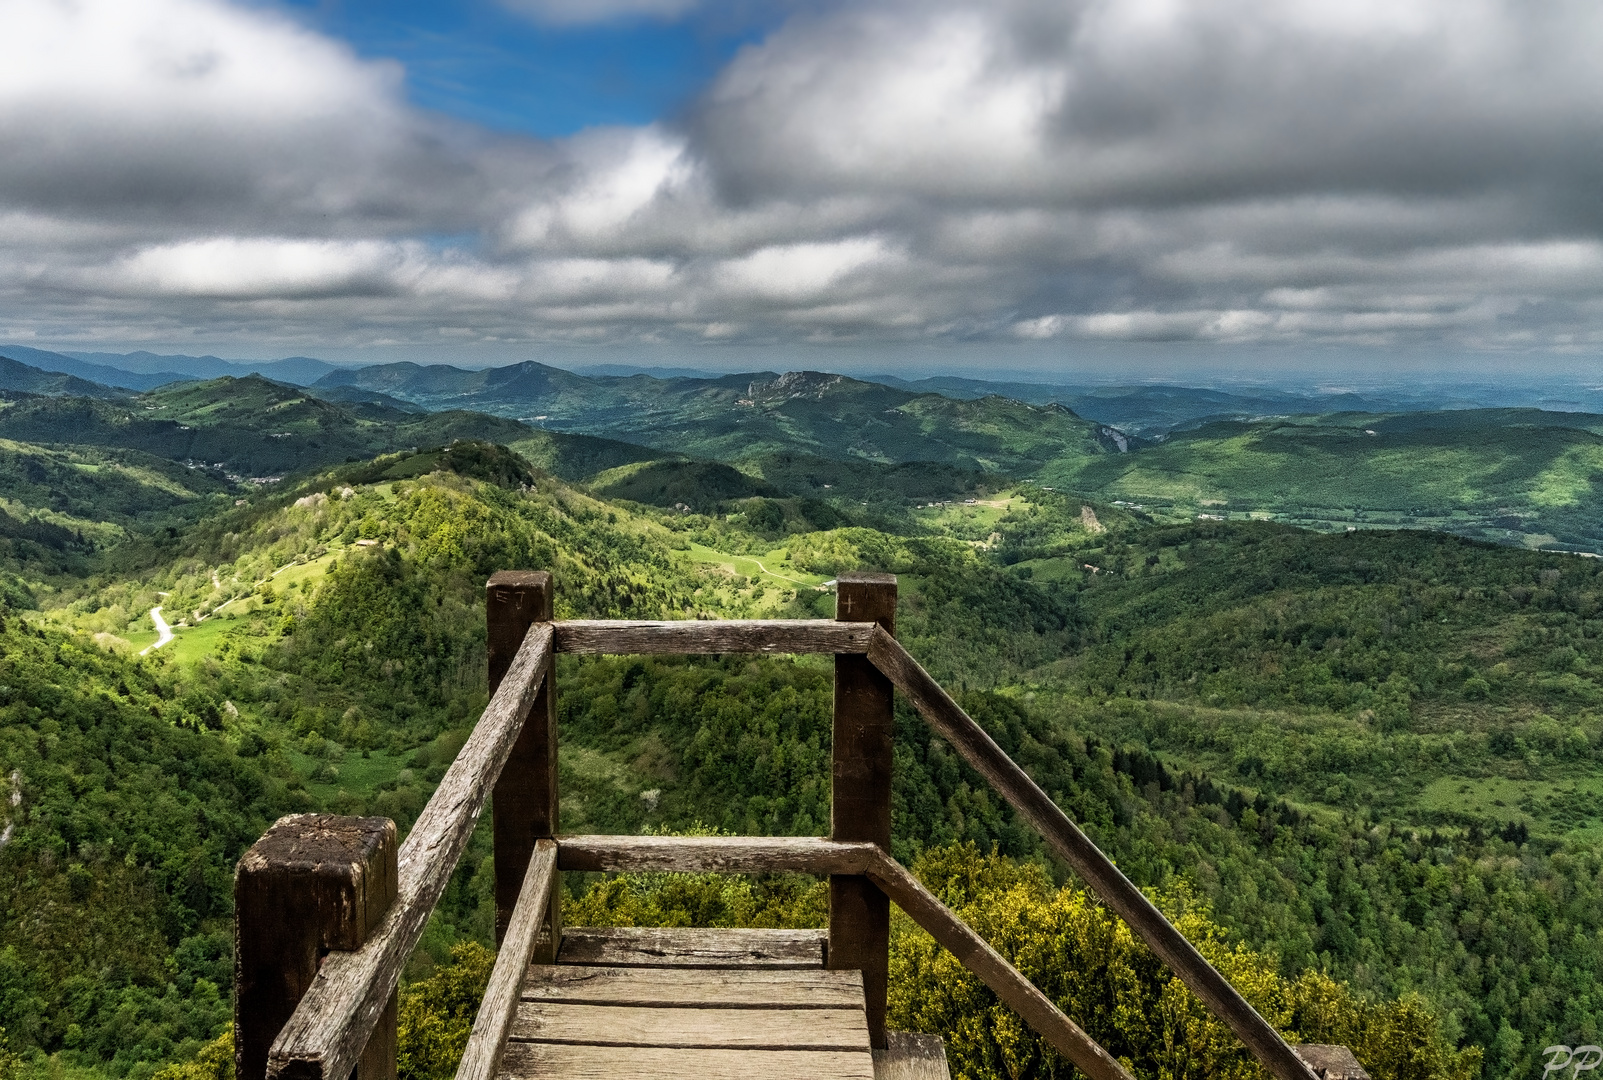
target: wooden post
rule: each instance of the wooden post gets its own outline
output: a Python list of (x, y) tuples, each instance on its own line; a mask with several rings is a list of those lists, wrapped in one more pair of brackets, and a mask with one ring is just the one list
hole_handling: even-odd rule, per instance
[[(867, 841), (890, 850), (893, 749), (893, 684), (865, 656), (841, 654), (835, 660), (833, 743), (832, 838), (838, 841)], [(827, 962), (831, 969), (858, 969), (863, 973), (868, 1026), (872, 1047), (884, 1049), (890, 916), (888, 898), (868, 877), (835, 875), (830, 878), (830, 917)], [(838, 621), (875, 622), (894, 635), (897, 592), (895, 575), (849, 571), (838, 575), (836, 617)]]
[[(235, 870), (235, 1080), (265, 1080), (269, 1048), (314, 980), (324, 957), (331, 951), (352, 951), (362, 946), (381, 921), (398, 892), (396, 825), (389, 819), (307, 814), (283, 817), (249, 849)], [(357, 1066), (354, 1080), (392, 1080), (396, 1077), (398, 1000), (393, 994)]]
[[(558, 749), (554, 683), (555, 665), (552, 661), (527, 721), (494, 788), (492, 800), (496, 897), (496, 937), (498, 945), (504, 939), (537, 839), (554, 837), (558, 831)], [(533, 623), (553, 620), (553, 575), (544, 571), (499, 571), (490, 578), (486, 587), (487, 646), (490, 691), (493, 696)], [(547, 935), (535, 948), (534, 963), (553, 963), (561, 937), (560, 878), (551, 892)]]

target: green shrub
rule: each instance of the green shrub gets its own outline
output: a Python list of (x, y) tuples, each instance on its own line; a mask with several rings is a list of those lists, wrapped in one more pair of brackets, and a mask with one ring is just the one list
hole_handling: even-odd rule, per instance
[(450, 963), (438, 967), (432, 976), (404, 988), (400, 996), (398, 1032), (398, 1080), (449, 1080), (456, 1072), (495, 962), (495, 953), (471, 940), (453, 947)]

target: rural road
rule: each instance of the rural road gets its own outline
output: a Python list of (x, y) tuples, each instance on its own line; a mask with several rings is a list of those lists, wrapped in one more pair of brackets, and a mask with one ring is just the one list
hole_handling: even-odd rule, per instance
[(807, 588), (813, 587), (810, 583), (781, 574), (770, 570), (758, 559), (754, 557), (744, 556), (754, 562), (764, 574), (800, 585)]
[(151, 609), (150, 615), (155, 626), (158, 631), (158, 640), (141, 651), (140, 656), (155, 650), (176, 639), (172, 629), (162, 615), (160, 605)]

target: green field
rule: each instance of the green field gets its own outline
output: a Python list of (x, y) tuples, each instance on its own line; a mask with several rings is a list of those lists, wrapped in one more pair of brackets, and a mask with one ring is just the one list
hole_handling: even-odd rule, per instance
[(826, 579), (819, 575), (810, 575), (789, 566), (787, 549), (778, 548), (758, 556), (739, 555), (716, 551), (701, 544), (692, 543), (689, 547), (690, 558), (696, 562), (720, 567), (730, 573), (770, 580), (775, 583), (799, 587), (815, 587), (823, 584)]

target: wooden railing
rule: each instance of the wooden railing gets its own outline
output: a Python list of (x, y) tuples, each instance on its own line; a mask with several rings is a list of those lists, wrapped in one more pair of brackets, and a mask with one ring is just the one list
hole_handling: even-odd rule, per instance
[[(239, 1080), (347, 1080), (388, 1080), (395, 1071), (396, 994), (401, 974), (487, 802), (493, 801), (498, 957), (457, 1080), (491, 1080), (530, 961), (552, 962), (561, 939), (559, 874), (563, 871), (801, 872), (829, 876), (828, 967), (862, 971), (870, 1040), (884, 1047), (890, 905), (893, 901), (1093, 1080), (1131, 1080), (1127, 1071), (889, 855), (893, 689), (900, 689), (931, 726), (1029, 822), (1102, 900), (1123, 919), (1279, 1080), (1320, 1080), (1313, 1070), (1028, 776), (895, 640), (896, 580), (888, 574), (841, 574), (837, 586), (837, 620), (648, 621), (552, 621), (552, 576), (543, 572), (502, 572), (487, 585), (488, 657), (493, 698), (398, 852), (389, 821), (302, 814), (281, 820), (242, 860), (236, 878), (236, 1075)], [(553, 656), (558, 653), (822, 653), (835, 655), (831, 838), (558, 836), (557, 737)]]

